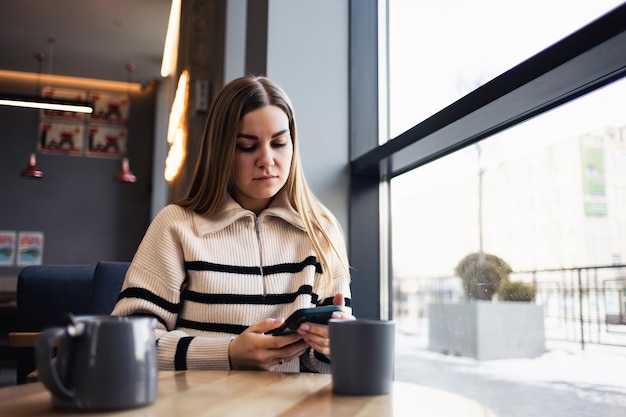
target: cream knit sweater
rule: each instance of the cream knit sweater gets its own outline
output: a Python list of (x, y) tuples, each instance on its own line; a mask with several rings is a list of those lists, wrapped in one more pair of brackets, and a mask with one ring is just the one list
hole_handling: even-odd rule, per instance
[[(147, 230), (128, 271), (113, 315), (147, 314), (157, 317), (158, 323), (155, 332), (160, 369), (229, 369), (228, 348), (230, 340), (250, 325), (268, 318), (286, 317), (297, 309), (332, 303), (333, 294), (344, 293), (348, 307), (350, 302), (349, 278), (345, 274), (339, 261), (334, 260), (333, 287), (319, 293), (322, 281), (321, 269), (312, 246), (298, 215), (290, 205), (284, 193), (280, 192), (269, 207), (257, 217), (253, 212), (244, 209), (229, 196), (218, 213), (208, 217), (199, 215), (176, 205), (169, 205), (160, 211)], [(298, 372), (302, 370), (329, 373), (328, 359), (309, 350), (298, 359), (276, 367), (276, 371)], [(345, 243), (340, 230), (332, 225), (335, 219), (329, 219), (325, 229), (340, 250), (346, 264)]]

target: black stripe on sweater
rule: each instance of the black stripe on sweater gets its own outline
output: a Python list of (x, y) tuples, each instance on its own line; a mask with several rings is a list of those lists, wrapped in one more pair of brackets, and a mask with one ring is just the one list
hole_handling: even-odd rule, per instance
[(281, 273), (294, 273), (301, 272), (306, 266), (314, 266), (317, 273), (322, 273), (321, 265), (317, 261), (315, 256), (309, 256), (301, 262), (295, 263), (288, 263), (264, 266), (263, 268), (257, 267), (227, 265), (201, 261), (189, 261), (184, 263), (187, 270), (200, 271), (209, 271), (236, 274), (253, 275), (269, 275)]
[(329, 358), (321, 353), (317, 351), (314, 351), (314, 357), (320, 361), (324, 363), (330, 364), (331, 363)]
[(309, 256), (301, 262), (297, 263), (288, 263), (266, 266), (263, 267), (263, 275), (269, 275), (281, 273), (294, 273), (301, 272), (305, 267), (310, 266), (314, 266), (317, 273), (322, 273), (322, 269), (315, 256)]
[(198, 322), (179, 318), (177, 322), (177, 328), (184, 328), (204, 331), (211, 332), (216, 332), (234, 334), (241, 334), (247, 327), (247, 326), (231, 324), (217, 323)]
[(187, 364), (186, 359), (188, 350), (190, 344), (194, 337), (183, 337), (179, 339), (177, 346), (174, 360), (175, 364), (175, 370), (187, 370)]
[(188, 261), (184, 263), (187, 270), (200, 271), (211, 271), (218, 272), (235, 274), (254, 275), (261, 275), (261, 270), (259, 266), (252, 267), (238, 266), (219, 264), (209, 262), (199, 261)]
[(285, 304), (293, 302), (299, 295), (311, 295), (313, 305), (318, 298), (317, 294), (314, 294), (312, 286), (308, 285), (302, 285), (295, 293), (275, 294), (269, 294), (265, 295), (255, 294), (246, 295), (238, 294), (210, 294), (200, 293), (185, 289), (181, 295), (181, 300), (190, 301), (207, 304), (253, 304), (257, 305), (262, 304), (274, 305), (279, 304)]
[(175, 304), (168, 301), (163, 298), (158, 296), (150, 291), (142, 288), (130, 287), (123, 290), (120, 294), (118, 298), (120, 300), (124, 298), (137, 298), (145, 300), (150, 302), (164, 309), (169, 312), (174, 313), (178, 313), (180, 309), (180, 304)]

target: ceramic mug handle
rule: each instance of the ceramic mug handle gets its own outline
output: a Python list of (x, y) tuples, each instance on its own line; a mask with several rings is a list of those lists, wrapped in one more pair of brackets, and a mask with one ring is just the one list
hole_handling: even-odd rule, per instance
[(67, 329), (63, 327), (55, 327), (44, 330), (38, 337), (35, 348), (36, 359), (37, 367), (39, 374), (38, 376), (46, 387), (54, 394), (60, 398), (68, 400), (74, 399), (76, 393), (64, 386), (57, 372), (57, 368), (53, 363), (53, 347), (57, 345), (57, 341), (66, 335)]

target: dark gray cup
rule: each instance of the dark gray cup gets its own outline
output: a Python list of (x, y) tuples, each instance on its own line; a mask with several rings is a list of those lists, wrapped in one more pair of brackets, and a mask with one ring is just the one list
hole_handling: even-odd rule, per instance
[(392, 386), (394, 371), (395, 341), (395, 322), (376, 320), (359, 319), (355, 320), (329, 320), (329, 332), (331, 355), (332, 384), (334, 392), (342, 394), (357, 395), (376, 395), (389, 393)]
[[(153, 402), (157, 395), (158, 372), (155, 343), (153, 333), (155, 322), (153, 318), (131, 318), (108, 316), (77, 316), (67, 327), (55, 327), (44, 330), (37, 339), (35, 350), (39, 378), (52, 394), (52, 402), (56, 407), (80, 410), (119, 410), (142, 406)], [(58, 346), (56, 357), (53, 361), (54, 346)]]

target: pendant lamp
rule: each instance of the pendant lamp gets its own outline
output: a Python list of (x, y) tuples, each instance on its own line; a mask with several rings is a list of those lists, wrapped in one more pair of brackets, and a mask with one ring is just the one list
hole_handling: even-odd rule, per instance
[[(131, 171), (129, 165), (129, 160), (127, 156), (122, 159), (122, 165), (120, 170), (114, 177), (116, 181), (127, 183), (135, 183), (137, 179), (135, 175)], [(126, 65), (126, 69), (128, 72), (128, 84), (130, 87), (132, 80), (132, 74), (136, 67), (132, 62)], [(130, 91), (129, 94), (128, 92), (130, 101)]]
[(36, 157), (35, 153), (31, 153), (29, 158), (29, 162), (27, 166), (21, 171), (20, 176), (24, 178), (28, 178), (37, 179), (43, 178), (44, 175), (42, 170), (36, 165)]
[(136, 182), (136, 177), (130, 170), (129, 165), (129, 161), (127, 157), (122, 158), (122, 165), (120, 171), (119, 170), (114, 179), (120, 182), (131, 183)]
[[(31, 153), (30, 153), (28, 165), (21, 171), (20, 176), (24, 178), (37, 179), (43, 178), (44, 174), (42, 170), (37, 166), (36, 161), (36, 154), (37, 142), (36, 133), (38, 129), (38, 115), (36, 112), (34, 121), (33, 148)], [(36, 93), (39, 94), (39, 88), (41, 73), (41, 69), (45, 56), (43, 53), (36, 54), (36, 58), (38, 61), (38, 76), (36, 89)]]

